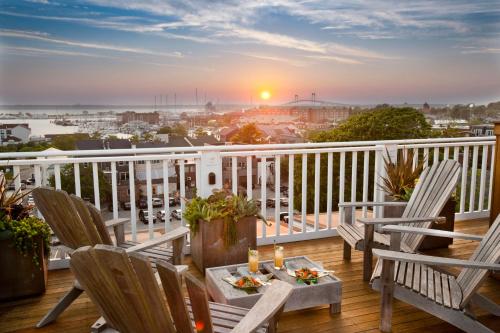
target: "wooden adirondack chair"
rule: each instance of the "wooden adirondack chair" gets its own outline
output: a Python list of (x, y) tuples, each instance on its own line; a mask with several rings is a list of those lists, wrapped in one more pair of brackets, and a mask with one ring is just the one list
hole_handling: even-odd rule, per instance
[[(389, 236), (375, 231), (375, 225), (397, 224), (410, 225), (427, 229), (431, 227), (433, 222), (441, 222), (445, 219), (438, 217), (438, 215), (453, 192), (460, 175), (460, 166), (455, 160), (444, 160), (424, 169), (409, 201), (406, 206), (401, 218), (360, 218), (356, 220), (365, 226), (352, 225), (352, 219), (347, 219), (346, 223), (340, 224), (337, 229), (338, 233), (344, 240), (344, 260), (350, 260), (351, 252), (351, 247), (364, 252), (363, 279), (369, 281), (372, 271), (372, 248), (388, 248), (390, 240)], [(410, 253), (416, 252), (425, 236), (417, 234), (405, 234), (402, 239), (401, 250)], [(402, 204), (393, 202), (352, 202), (350, 203), (339, 203), (339, 207), (348, 207), (352, 209), (352, 217), (356, 207), (373, 206), (386, 206)]]
[[(404, 253), (396, 251), (373, 249), (374, 254), (379, 257), (379, 261), (372, 277), (372, 287), (376, 290), (380, 290), (382, 295), (381, 304), (381, 316), (380, 329), (385, 332), (391, 331), (392, 308), (393, 297), (434, 315), (467, 332), (473, 333), (494, 332), (475, 319), (470, 306), (473, 303), (495, 315), (500, 317), (500, 306), (479, 293), (478, 290), (490, 271), (500, 271), (500, 218), (500, 214), (484, 237), (446, 231), (432, 230), (400, 226), (387, 226), (382, 229), (391, 233), (391, 248), (397, 251), (402, 233), (437, 236), (473, 240), (481, 240), (479, 245), (469, 260), (462, 260)], [(456, 277), (440, 268), (444, 266), (454, 266), (463, 268), (460, 274)]]
[[(180, 264), (185, 236), (190, 232), (186, 227), (180, 227), (157, 238), (140, 244), (125, 241), (124, 230), (124, 223), (128, 222), (128, 219), (121, 219), (104, 222), (98, 210), (91, 204), (84, 201), (78, 197), (69, 195), (64, 191), (47, 188), (36, 188), (33, 193), (36, 206), (61, 242), (70, 252), (82, 246), (99, 244), (114, 245), (107, 228), (113, 227), (117, 246), (127, 249), (127, 252), (139, 252), (155, 260), (159, 259), (171, 261), (175, 264)], [(54, 321), (84, 290), (76, 280), (73, 287), (35, 326), (42, 327)], [(173, 249), (159, 246), (172, 241)]]
[(205, 289), (194, 277), (186, 273), (186, 283), (190, 297), (190, 302), (186, 302), (181, 290), (180, 279), (175, 267), (164, 261), (157, 261), (157, 268), (168, 303), (169, 310), (156, 280), (149, 260), (143, 255), (136, 253), (128, 254), (122, 249), (106, 245), (85, 246), (73, 252), (70, 265), (72, 270), (92, 300), (98, 307), (110, 327), (105, 328), (102, 332), (136, 332), (161, 333), (169, 332), (188, 333), (201, 332), (205, 333), (220, 332), (246, 333), (255, 332), (266, 332), (270, 320), (280, 314), (293, 288), (290, 284), (276, 280), (250, 310), (226, 305), (208, 302)]

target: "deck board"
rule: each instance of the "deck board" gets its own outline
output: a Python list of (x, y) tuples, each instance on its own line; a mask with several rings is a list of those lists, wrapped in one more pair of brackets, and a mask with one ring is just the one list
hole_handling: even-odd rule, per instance
[[(286, 256), (308, 255), (311, 259), (322, 263), (328, 269), (333, 269), (343, 281), (343, 289), (342, 312), (330, 318), (328, 306), (286, 313), (280, 319), (279, 332), (299, 333), (308, 332), (378, 332), (380, 298), (378, 293), (373, 291), (368, 284), (362, 281), (362, 253), (354, 250), (351, 262), (345, 263), (342, 258), (342, 241), (340, 237), (284, 244)], [(49, 271), (48, 291), (43, 296), (14, 302), (0, 304), (0, 332), (32, 333), (61, 332), (89, 332), (90, 325), (99, 317), (96, 309), (84, 293), (67, 309), (55, 323), (41, 329), (34, 329), (35, 324), (71, 286), (73, 277), (69, 270)], [(459, 332), (461, 331), (437, 318), (402, 302), (395, 301), (393, 324), (393, 332), (420, 332), (425, 330), (431, 332)], [(460, 258), (468, 258), (476, 248), (477, 242), (456, 240), (448, 249), (429, 251), (428, 254)], [(457, 221), (455, 231), (484, 235), (488, 226), (487, 220)], [(500, 304), (500, 281), (489, 277), (482, 287), (481, 292)], [(493, 330), (500, 332), (500, 319), (479, 310), (479, 320)], [(259, 248), (261, 260), (272, 259), (272, 246), (263, 246)], [(190, 264), (190, 271), (201, 279), (201, 274)]]

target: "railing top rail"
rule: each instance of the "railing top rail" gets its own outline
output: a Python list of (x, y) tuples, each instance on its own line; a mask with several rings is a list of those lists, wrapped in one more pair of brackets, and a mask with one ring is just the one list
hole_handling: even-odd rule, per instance
[(221, 152), (221, 157), (251, 156), (264, 156), (287, 155), (294, 155), (307, 154), (339, 152), (370, 151), (375, 151), (384, 149), (380, 146), (364, 146), (354, 147), (335, 147), (323, 148), (301, 149), (268, 150), (246, 151), (235, 151)]
[(341, 147), (354, 147), (367, 146), (386, 145), (390, 144), (397, 145), (422, 144), (445, 143), (464, 143), (482, 141), (492, 141), (496, 139), (493, 135), (489, 137), (474, 137), (452, 138), (438, 138), (420, 139), (398, 140), (362, 141), (338, 142), (307, 143), (285, 144), (264, 144), (242, 145), (204, 146), (180, 147), (156, 148), (111, 149), (105, 150), (83, 150), (61, 151), (20, 152), (16, 152), (0, 153), (0, 159), (8, 159), (27, 158), (57, 156), (109, 156), (139, 154), (161, 154), (184, 153), (196, 153), (204, 151), (244, 151), (269, 150), (302, 149), (326, 148)]
[(136, 155), (116, 156), (94, 157), (75, 157), (67, 158), (63, 157), (59, 158), (41, 159), (26, 159), (20, 160), (14, 159), (4, 160), (0, 160), (0, 166), (17, 165), (53, 165), (60, 164), (83, 163), (91, 163), (95, 162), (99, 163), (108, 162), (116, 162), (123, 161), (127, 162), (132, 161), (173, 160), (180, 160), (200, 158), (200, 154), (164, 154), (162, 155)]
[(493, 141), (481, 141), (461, 142), (457, 142), (435, 143), (430, 143), (408, 144), (402, 144), (398, 145), (398, 148), (404, 149), (421, 148), (429, 148), (440, 147), (438, 148), (447, 147), (453, 147), (472, 146), (495, 145), (495, 141), (491, 140)]

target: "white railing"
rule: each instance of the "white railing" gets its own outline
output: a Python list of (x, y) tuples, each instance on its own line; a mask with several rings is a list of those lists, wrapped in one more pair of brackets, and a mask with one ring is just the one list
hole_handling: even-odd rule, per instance
[[(249, 197), (261, 201), (261, 214), (273, 223), (270, 228), (261, 221), (258, 230), (258, 245), (327, 237), (336, 235), (336, 226), (344, 219), (344, 212), (336, 207), (338, 202), (353, 201), (384, 200), (384, 195), (380, 188), (380, 177), (384, 174), (383, 159), (384, 154), (396, 156), (397, 152), (413, 150), (415, 154), (414, 165), (424, 157), (426, 166), (449, 157), (462, 163), (462, 177), (456, 194), (459, 204), (456, 219), (470, 219), (488, 216), (491, 200), (492, 171), (494, 160), (494, 137), (477, 138), (462, 138), (291, 144), (208, 146), (198, 147), (130, 149), (87, 151), (62, 151), (7, 153), (0, 154), (0, 166), (11, 168), (14, 175), (19, 175), (14, 185), (19, 188), (26, 175), (34, 175), (34, 186), (48, 186), (51, 177), (55, 188), (60, 189), (68, 182), (67, 165), (73, 165), (74, 193), (79, 196), (90, 188), (93, 195), (85, 199), (92, 200), (99, 209), (110, 218), (130, 216), (129, 236), (133, 241), (145, 236), (152, 238), (159, 229), (169, 230), (181, 222), (152, 223), (156, 213), (152, 198), (162, 198), (165, 215), (169, 216), (171, 210), (169, 188), (178, 189), (181, 198), (189, 197), (193, 186), (202, 195), (208, 195), (212, 189), (226, 185), (235, 193), (245, 192)], [(139, 224), (136, 203), (140, 195), (146, 199), (147, 225)], [(107, 177), (111, 193), (109, 202), (110, 212), (106, 212), (101, 191), (103, 172)], [(131, 204), (129, 213), (120, 207), (120, 196), (126, 196)], [(366, 216), (372, 213), (365, 208), (357, 213)], [(184, 211), (185, 200), (181, 200), (179, 210)], [(375, 211), (376, 216), (382, 213)], [(282, 217), (287, 214), (288, 220)]]

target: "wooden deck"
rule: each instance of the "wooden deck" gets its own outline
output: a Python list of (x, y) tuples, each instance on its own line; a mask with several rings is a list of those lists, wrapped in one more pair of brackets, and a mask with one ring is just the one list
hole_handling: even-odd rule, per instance
[[(323, 263), (326, 268), (335, 270), (337, 275), (343, 280), (343, 298), (341, 314), (330, 317), (327, 306), (308, 310), (285, 313), (280, 320), (279, 332), (378, 332), (379, 308), (380, 294), (373, 292), (368, 283), (362, 282), (362, 257), (360, 252), (354, 251), (351, 263), (344, 263), (342, 259), (342, 240), (338, 237), (285, 244), (286, 256), (307, 255), (312, 259)], [(96, 309), (84, 293), (71, 305), (55, 323), (41, 329), (34, 329), (35, 324), (71, 286), (73, 277), (69, 269), (49, 272), (49, 285), (46, 294), (40, 297), (27, 299), (7, 304), (0, 304), (0, 332), (89, 332), (89, 327), (99, 317)], [(404, 303), (396, 301), (394, 311), (393, 332), (461, 332), (459, 330), (441, 320)], [(449, 249), (444, 250), (430, 251), (429, 254), (463, 258), (468, 258), (475, 248), (476, 243), (471, 241), (456, 241)], [(484, 220), (458, 222), (454, 230), (474, 234), (484, 234), (489, 224)], [(500, 304), (500, 281), (489, 278), (484, 284), (481, 292)], [(500, 332), (500, 319), (479, 310), (477, 314), (480, 321), (496, 332)], [(272, 246), (259, 247), (262, 259), (272, 259)], [(190, 270), (201, 277), (194, 267), (190, 266)]]

